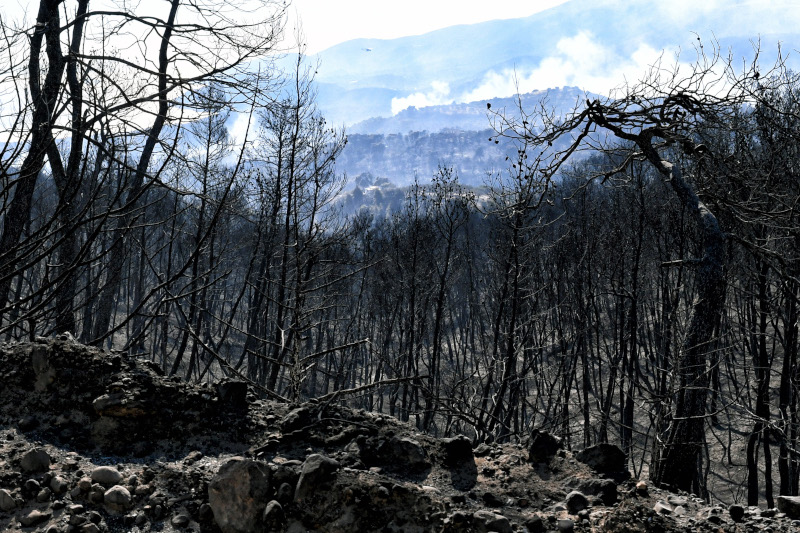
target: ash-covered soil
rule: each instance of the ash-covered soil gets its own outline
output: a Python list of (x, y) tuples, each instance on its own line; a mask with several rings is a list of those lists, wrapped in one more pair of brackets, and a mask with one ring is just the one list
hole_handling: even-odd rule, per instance
[(780, 510), (715, 506), (686, 494), (670, 494), (628, 477), (620, 450), (605, 444), (576, 453), (562, 449), (557, 438), (537, 432), (523, 445), (479, 445), (475, 448), (467, 438), (434, 439), (388, 416), (346, 408), (335, 403), (291, 405), (255, 399), (244, 383), (234, 381), (197, 385), (166, 377), (151, 362), (83, 346), (67, 335), (58, 338), (0, 345), (0, 531), (94, 532), (190, 531), (244, 533), (265, 531), (390, 532), (567, 532), (800, 531), (800, 500), (780, 498)]

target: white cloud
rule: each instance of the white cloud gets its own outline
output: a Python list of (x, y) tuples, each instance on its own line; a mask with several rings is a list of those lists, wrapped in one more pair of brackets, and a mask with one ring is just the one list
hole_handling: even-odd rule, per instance
[(392, 113), (394, 115), (405, 109), (413, 106), (418, 108), (435, 105), (446, 105), (454, 102), (456, 100), (450, 94), (450, 88), (448, 82), (434, 81), (431, 86), (431, 90), (427, 92), (416, 92), (406, 97), (398, 98), (393, 98), (391, 103)]

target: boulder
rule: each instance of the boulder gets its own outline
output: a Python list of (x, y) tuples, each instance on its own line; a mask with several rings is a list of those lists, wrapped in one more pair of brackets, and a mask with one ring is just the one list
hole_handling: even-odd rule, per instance
[(620, 448), (614, 445), (606, 443), (600, 443), (578, 452), (575, 456), (577, 460), (589, 466), (599, 473), (617, 479), (627, 479), (630, 475), (627, 469), (627, 456)]
[(216, 384), (217, 395), (220, 401), (226, 406), (236, 409), (243, 409), (247, 407), (247, 397), (248, 387), (246, 382), (240, 381), (227, 380)]
[(579, 482), (576, 488), (588, 496), (595, 496), (599, 498), (605, 506), (610, 506), (616, 503), (618, 498), (617, 485), (615, 482), (609, 479), (590, 479)]
[(426, 451), (417, 441), (407, 437), (400, 438), (394, 437), (388, 441), (385, 450), (382, 450), (382, 454), (390, 461), (400, 465), (414, 469), (423, 468), (429, 465)]
[(570, 514), (575, 515), (589, 506), (588, 498), (580, 491), (572, 491), (567, 496), (565, 500), (567, 510)]
[(302, 502), (315, 492), (318, 486), (330, 480), (333, 473), (337, 471), (340, 465), (337, 461), (328, 457), (318, 454), (312, 454), (306, 458), (302, 466), (301, 473), (295, 492), (294, 497), (294, 502)]
[(25, 527), (30, 527), (45, 521), (49, 519), (52, 515), (52, 511), (48, 510), (45, 511), (33, 510), (28, 513), (24, 515), (19, 518), (20, 523)]
[(443, 439), (442, 443), (444, 450), (444, 462), (446, 466), (453, 467), (466, 463), (474, 462), (474, 456), (471, 441), (466, 436), (460, 435), (455, 437)]
[(275, 500), (271, 500), (267, 505), (264, 511), (263, 520), (265, 528), (269, 531), (280, 531), (285, 519), (283, 508), (279, 502)]
[(103, 500), (106, 506), (111, 509), (117, 511), (124, 511), (131, 505), (132, 497), (127, 488), (119, 485), (115, 485), (103, 493)]
[(478, 532), (487, 532), (510, 533), (514, 531), (509, 520), (504, 516), (488, 511), (476, 511), (473, 515), (474, 530)]
[(551, 460), (563, 446), (561, 439), (549, 433), (535, 429), (532, 432), (529, 450), (529, 461), (532, 463), (545, 463)]
[(108, 466), (100, 466), (95, 468), (94, 468), (91, 474), (91, 480), (104, 486), (109, 487), (119, 484), (122, 480), (123, 476), (116, 468)]
[(20, 466), (24, 472), (45, 472), (49, 470), (50, 464), (50, 457), (44, 449), (40, 448), (35, 448), (30, 450), (24, 454), (20, 462)]
[(268, 499), (270, 479), (270, 469), (262, 462), (241, 458), (233, 458), (221, 466), (208, 488), (209, 504), (213, 512), (215, 521), (223, 533), (248, 533), (261, 530), (261, 522)]
[(744, 518), (745, 514), (745, 510), (743, 506), (736, 504), (731, 504), (728, 510), (730, 516), (733, 521), (737, 523), (741, 522)]
[(800, 496), (784, 496), (782, 495), (777, 497), (777, 506), (780, 511), (786, 514), (789, 518), (796, 519), (800, 519)]
[(0, 489), (0, 510), (8, 512), (16, 508), (16, 502), (12, 495), (8, 490), (4, 489)]

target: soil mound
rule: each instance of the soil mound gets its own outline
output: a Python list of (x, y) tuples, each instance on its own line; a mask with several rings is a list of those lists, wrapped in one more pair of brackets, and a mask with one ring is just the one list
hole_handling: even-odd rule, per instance
[(524, 445), (478, 445), (461, 436), (439, 440), (385, 415), (356, 410), (332, 403), (285, 404), (255, 399), (243, 382), (229, 381), (213, 384), (193, 384), (165, 376), (152, 362), (81, 345), (66, 334), (55, 338), (0, 346), (0, 530), (94, 533), (108, 531), (180, 531), (242, 533), (269, 531), (394, 532), (485, 532), (606, 531), (633, 532), (795, 530), (800, 524), (788, 511), (714, 507), (688, 495), (670, 494), (619, 475), (620, 450), (602, 445), (580, 456), (562, 448), (557, 438), (538, 432)]

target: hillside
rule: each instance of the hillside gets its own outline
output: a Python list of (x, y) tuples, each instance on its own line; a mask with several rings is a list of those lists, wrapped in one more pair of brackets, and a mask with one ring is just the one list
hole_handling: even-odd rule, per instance
[(164, 376), (147, 360), (85, 347), (65, 336), (0, 346), (0, 367), (5, 386), (0, 392), (0, 529), (11, 532), (198, 531), (206, 532), (317, 531), (344, 532), (385, 531), (502, 532), (585, 531), (628, 532), (749, 531), (756, 527), (776, 532), (793, 531), (799, 524), (793, 498), (778, 499), (782, 512), (733, 506), (725, 510), (684, 494), (670, 494), (629, 478), (620, 449), (602, 444), (576, 453), (563, 449), (557, 438), (534, 431), (525, 444), (483, 445), (474, 448), (464, 436), (436, 440), (388, 416), (340, 407), (336, 395), (301, 405), (258, 399), (243, 381), (197, 385)]

